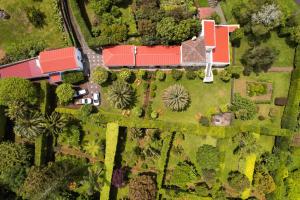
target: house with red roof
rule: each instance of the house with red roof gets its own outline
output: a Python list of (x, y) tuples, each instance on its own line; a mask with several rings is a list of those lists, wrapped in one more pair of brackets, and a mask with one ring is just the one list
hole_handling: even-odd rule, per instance
[(49, 50), (41, 52), (38, 57), (18, 62), (6, 65), (0, 67), (0, 78), (13, 77), (18, 77), (28, 79), (49, 79), (50, 82), (53, 83), (61, 82), (63, 80), (61, 76), (63, 72), (70, 71), (74, 71), (83, 70), (82, 57), (80, 51), (74, 47), (69, 47), (65, 48), (57, 49), (53, 50)]
[(212, 66), (218, 67), (225, 66), (230, 64), (230, 51), (229, 34), (239, 27), (239, 25), (216, 25), (214, 20), (202, 20), (202, 31), (199, 37), (195, 37), (192, 39), (184, 42), (179, 46), (145, 46), (123, 45), (107, 47), (103, 49), (103, 57), (104, 65), (109, 68), (118, 68), (125, 67), (142, 68), (165, 67), (171, 67), (180, 66), (184, 67), (195, 66), (205, 66), (205, 75), (204, 82), (213, 82)]

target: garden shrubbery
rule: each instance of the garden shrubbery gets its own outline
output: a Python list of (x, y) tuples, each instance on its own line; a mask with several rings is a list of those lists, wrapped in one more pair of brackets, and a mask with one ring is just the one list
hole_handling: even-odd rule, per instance
[(255, 96), (257, 96), (267, 94), (267, 87), (268, 89), (267, 83), (255, 82), (248, 82), (247, 85), (247, 92), (250, 97)]
[(233, 99), (232, 104), (230, 107), (230, 110), (234, 112), (236, 117), (237, 118), (243, 120), (248, 120), (253, 119), (255, 115), (257, 112), (257, 108), (256, 104), (252, 101), (246, 98), (242, 97), (238, 94), (235, 94)]
[(85, 79), (84, 75), (82, 71), (69, 71), (71, 72), (66, 72), (62, 74), (62, 78), (63, 82), (71, 84), (76, 84), (81, 82), (85, 80)]

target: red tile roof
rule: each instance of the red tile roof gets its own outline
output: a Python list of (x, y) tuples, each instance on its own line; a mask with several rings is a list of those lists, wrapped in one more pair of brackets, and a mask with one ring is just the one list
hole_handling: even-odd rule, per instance
[(229, 30), (229, 34), (230, 33), (234, 31), (239, 28), (241, 27), (238, 25), (227, 25)]
[(31, 59), (33, 60), (30, 60), (14, 64), (10, 65), (6, 67), (1, 67), (0, 70), (0, 78), (13, 77), (26, 78), (33, 78), (40, 77), (44, 76), (39, 68), (36, 63), (36, 59)]
[(132, 45), (118, 45), (120, 46), (116, 46), (104, 48), (103, 53), (103, 60), (105, 65), (109, 67), (122, 66), (133, 66), (135, 65), (134, 50), (134, 46)]
[(209, 16), (210, 18), (212, 14), (216, 12), (215, 11), (213, 8), (209, 7), (200, 7), (202, 8), (198, 8), (198, 15), (200, 19), (209, 19)]
[(216, 45), (215, 36), (215, 22), (212, 20), (205, 20), (203, 21), (204, 37), (205, 45), (211, 47), (215, 46)]
[(44, 51), (40, 53), (39, 58), (40, 63), (42, 70), (43, 73), (55, 72), (59, 72), (71, 70), (76, 70), (80, 68), (77, 64), (75, 55), (76, 49), (75, 47), (68, 47), (66, 48), (58, 49), (54, 50)]
[(50, 74), (49, 79), (51, 83), (55, 83), (63, 81), (62, 80), (62, 78), (60, 73), (56, 73), (54, 74)]
[(136, 66), (169, 66), (180, 65), (180, 46), (152, 46), (154, 47), (146, 46), (137, 46), (136, 62)]
[(228, 26), (216, 26), (216, 46), (213, 50), (213, 62), (229, 63), (230, 62), (229, 47), (229, 37)]

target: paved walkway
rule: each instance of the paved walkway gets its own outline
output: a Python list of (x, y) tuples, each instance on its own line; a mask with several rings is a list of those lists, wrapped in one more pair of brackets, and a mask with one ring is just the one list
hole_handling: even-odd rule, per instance
[[(98, 66), (102, 66), (102, 53), (100, 49), (96, 51), (91, 49), (86, 42), (84, 37), (76, 20), (70, 8), (68, 0), (67, 1), (63, 0), (61, 0), (62, 9), (64, 14), (63, 14), (65, 25), (69, 27), (68, 30), (72, 30), (72, 33), (75, 38), (76, 42), (77, 40), (78, 42), (74, 44), (82, 51), (83, 55), (84, 72), (88, 75), (92, 71), (94, 67)], [(65, 22), (70, 22), (68, 23)]]
[(220, 5), (220, 4), (219, 2), (215, 8), (214, 8), (216, 12), (220, 17), (221, 21), (221, 24), (227, 24), (225, 16), (222, 9)]

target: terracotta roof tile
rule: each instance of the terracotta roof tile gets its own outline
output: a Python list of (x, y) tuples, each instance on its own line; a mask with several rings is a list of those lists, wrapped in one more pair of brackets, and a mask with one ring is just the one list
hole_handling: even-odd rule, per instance
[(135, 65), (134, 56), (134, 46), (132, 45), (118, 45), (120, 46), (115, 46), (104, 48), (103, 53), (103, 59), (105, 66), (111, 67), (120, 66), (133, 66)]

